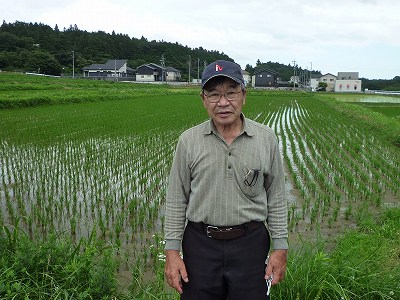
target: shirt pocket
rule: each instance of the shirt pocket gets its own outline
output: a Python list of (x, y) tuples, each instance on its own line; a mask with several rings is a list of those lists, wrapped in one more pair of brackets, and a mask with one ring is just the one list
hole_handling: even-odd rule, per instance
[(262, 169), (249, 167), (245, 166), (240, 167), (238, 182), (240, 188), (245, 195), (249, 198), (253, 198), (259, 195), (263, 192), (264, 188), (264, 173)]

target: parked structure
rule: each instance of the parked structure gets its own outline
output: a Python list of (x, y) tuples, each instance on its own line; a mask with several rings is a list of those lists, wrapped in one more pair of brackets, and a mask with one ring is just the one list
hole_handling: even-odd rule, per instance
[(84, 77), (104, 78), (111, 77), (109, 78), (129, 77), (133, 77), (134, 79), (135, 70), (127, 66), (127, 60), (123, 59), (119, 60), (115, 59), (116, 60), (109, 60), (104, 64), (94, 64), (87, 66), (82, 69)]
[(142, 82), (173, 81), (180, 81), (181, 77), (180, 71), (174, 68), (170, 67), (163, 67), (159, 65), (152, 63), (148, 63), (150, 64), (145, 64), (138, 67), (136, 73), (136, 81)]

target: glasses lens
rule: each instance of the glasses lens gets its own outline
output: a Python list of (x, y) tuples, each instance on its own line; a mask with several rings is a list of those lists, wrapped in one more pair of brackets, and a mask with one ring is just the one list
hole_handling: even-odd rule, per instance
[(207, 95), (209, 101), (212, 102), (218, 102), (220, 98), (220, 94), (216, 93), (212, 93), (212, 94)]
[(238, 99), (239, 93), (240, 92), (227, 92), (225, 95), (228, 100), (233, 101)]

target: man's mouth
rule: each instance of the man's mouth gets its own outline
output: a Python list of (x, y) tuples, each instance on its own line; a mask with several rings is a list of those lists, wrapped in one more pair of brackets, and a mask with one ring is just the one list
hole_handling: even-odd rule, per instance
[(226, 117), (232, 114), (232, 112), (228, 111), (220, 111), (222, 112), (218, 112), (217, 115), (222, 117)]

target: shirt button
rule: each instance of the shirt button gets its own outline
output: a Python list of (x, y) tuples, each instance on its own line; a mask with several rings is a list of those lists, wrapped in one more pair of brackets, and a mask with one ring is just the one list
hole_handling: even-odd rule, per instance
[(231, 166), (229, 164), (228, 169), (231, 169)]
[(228, 155), (231, 156), (231, 152), (229, 152)]

